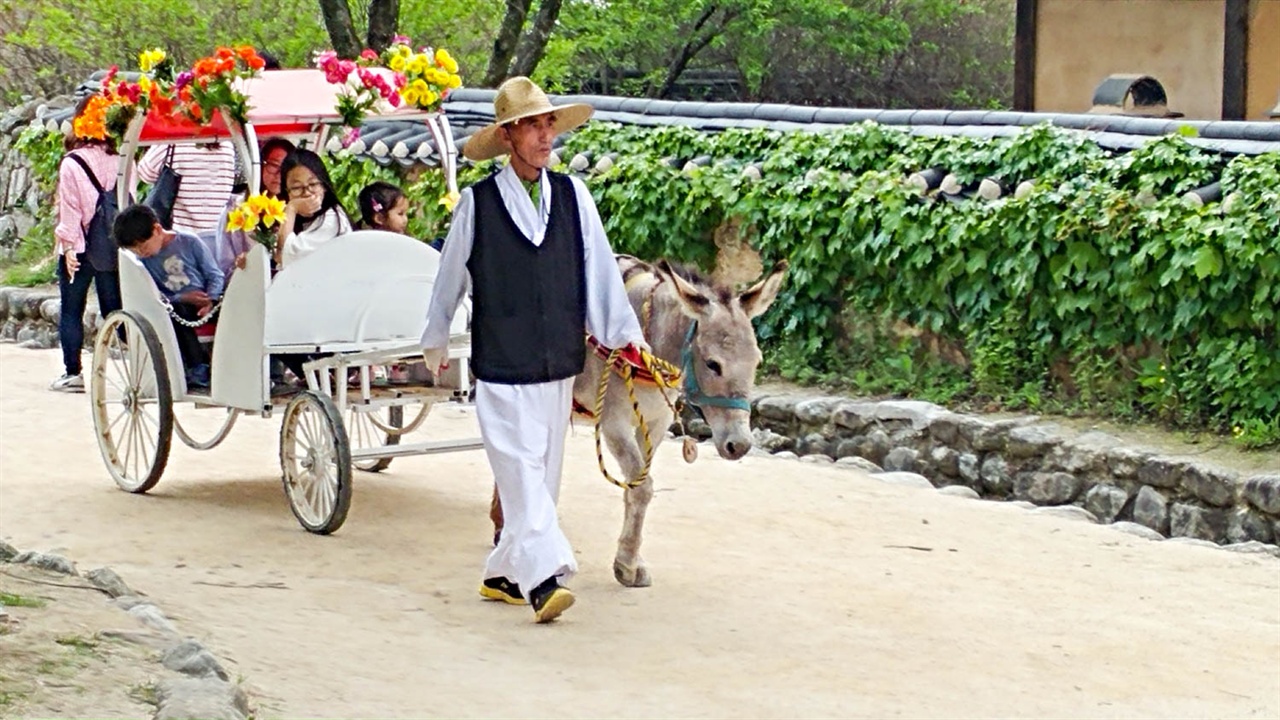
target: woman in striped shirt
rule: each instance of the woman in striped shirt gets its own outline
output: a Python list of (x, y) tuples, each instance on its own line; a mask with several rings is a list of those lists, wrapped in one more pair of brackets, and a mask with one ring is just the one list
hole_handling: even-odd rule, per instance
[(171, 167), (181, 178), (173, 209), (172, 230), (198, 234), (216, 232), (234, 184), (235, 176), (235, 156), (232, 144), (224, 142), (202, 144), (157, 145), (150, 148), (138, 165), (138, 177), (145, 182), (155, 183), (172, 151)]

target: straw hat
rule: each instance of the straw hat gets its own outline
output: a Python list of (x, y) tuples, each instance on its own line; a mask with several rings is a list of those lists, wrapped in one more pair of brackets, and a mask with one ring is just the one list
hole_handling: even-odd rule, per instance
[(589, 104), (579, 104), (552, 105), (544, 92), (527, 77), (518, 76), (508, 79), (499, 86), (494, 102), (495, 122), (486, 126), (469, 137), (463, 148), (463, 156), (474, 161), (487, 160), (506, 153), (507, 149), (498, 134), (498, 129), (502, 126), (523, 118), (555, 112), (555, 129), (557, 134), (571, 130), (585, 123), (595, 111)]

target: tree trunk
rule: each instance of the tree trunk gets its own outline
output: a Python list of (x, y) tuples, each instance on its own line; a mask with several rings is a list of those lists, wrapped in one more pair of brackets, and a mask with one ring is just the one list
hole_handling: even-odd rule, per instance
[(319, 0), (322, 14), (334, 51), (341, 57), (350, 59), (358, 56), (361, 50), (360, 43), (355, 31), (350, 9), (347, 0)]
[(397, 33), (400, 8), (400, 0), (370, 0), (368, 11), (368, 28), (366, 46), (380, 53), (390, 45), (392, 39)]
[(508, 77), (508, 71), (532, 0), (506, 0), (506, 11), (494, 44), (494, 48), (482, 82), (483, 87), (495, 87)]
[(703, 30), (703, 27), (720, 8), (717, 3), (710, 3), (694, 25), (688, 41), (682, 46), (669, 66), (667, 74), (656, 96), (661, 99), (668, 98), (680, 76), (687, 68), (690, 61), (703, 49), (722, 33), (724, 28), (736, 15), (729, 11), (725, 12), (723, 20), (720, 24)]
[(531, 76), (545, 53), (546, 45), (553, 30), (562, 5), (562, 0), (541, 0), (540, 6), (534, 20), (532, 28), (523, 37), (518, 45), (510, 75), (515, 76)]

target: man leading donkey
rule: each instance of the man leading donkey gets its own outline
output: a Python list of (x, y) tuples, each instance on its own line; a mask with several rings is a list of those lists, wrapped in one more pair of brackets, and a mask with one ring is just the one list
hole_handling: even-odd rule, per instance
[(555, 136), (584, 124), (594, 110), (587, 104), (552, 106), (543, 91), (527, 78), (514, 77), (501, 84), (494, 101), (495, 121), (468, 138), (462, 152), (475, 162), (506, 154), (510, 161), (501, 170), (461, 193), (446, 240), (421, 342), (426, 366), (437, 374), (446, 366), (450, 322), (470, 282), (473, 300), (471, 366), (477, 380), (475, 403), (481, 432), (506, 519), (500, 539), (488, 557), (480, 596), (513, 604), (531, 603), (537, 623), (552, 621), (572, 605), (575, 598), (565, 585), (578, 568), (572, 549), (560, 527), (556, 511), (574, 379), (585, 363), (584, 330), (609, 347), (635, 346), (648, 349), (592, 197), (581, 180), (546, 170)]

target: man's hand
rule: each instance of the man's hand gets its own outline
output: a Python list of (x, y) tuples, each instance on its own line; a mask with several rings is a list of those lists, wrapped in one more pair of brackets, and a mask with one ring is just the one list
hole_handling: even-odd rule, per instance
[(631, 345), (640, 350), (644, 352), (652, 355), (652, 348), (644, 339), (632, 342)]
[(423, 348), (422, 354), (426, 368), (433, 376), (438, 377), (444, 369), (448, 368), (448, 352), (447, 348)]

